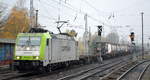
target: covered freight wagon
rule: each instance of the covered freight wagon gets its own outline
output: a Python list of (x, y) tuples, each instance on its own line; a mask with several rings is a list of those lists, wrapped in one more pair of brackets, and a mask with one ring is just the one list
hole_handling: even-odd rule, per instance
[(14, 48), (15, 44), (15, 40), (11, 39), (0, 39), (0, 66), (6, 65), (10, 65), (13, 61), (12, 59), (13, 59)]

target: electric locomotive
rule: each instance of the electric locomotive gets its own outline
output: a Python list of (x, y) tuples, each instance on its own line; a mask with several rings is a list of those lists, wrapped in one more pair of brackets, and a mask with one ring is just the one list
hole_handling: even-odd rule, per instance
[(79, 61), (79, 57), (77, 53), (77, 43), (74, 38), (66, 34), (54, 34), (47, 32), (39, 33), (35, 33), (31, 31), (33, 33), (22, 33), (18, 34), (16, 41), (16, 44), (14, 58), (14, 65), (15, 69), (20, 70), (18, 71), (36, 70), (45, 71), (49, 71), (52, 69), (50, 68), (56, 67), (60, 65), (68, 64), (68, 63), (77, 61), (78, 59)]

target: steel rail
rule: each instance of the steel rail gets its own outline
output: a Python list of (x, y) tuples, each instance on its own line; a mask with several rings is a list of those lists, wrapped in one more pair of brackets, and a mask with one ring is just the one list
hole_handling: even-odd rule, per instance
[[(90, 75), (87, 75), (82, 78), (80, 80), (82, 80), (88, 77), (89, 77), (97, 73), (105, 70), (111, 68), (113, 66), (117, 64), (120, 64), (121, 62), (124, 61), (124, 60), (117, 62), (115, 64), (113, 64), (105, 68), (103, 68), (104, 66), (109, 64), (112, 63), (111, 61), (111, 62), (104, 65), (98, 66), (97, 67), (89, 69), (88, 70), (82, 71), (76, 74), (73, 74), (73, 75), (69, 75), (65, 77), (56, 80), (70, 80), (71, 78), (73, 78), (77, 76), (77, 77), (86, 73), (90, 71), (97, 69), (97, 68), (101, 68), (102, 67), (102, 70), (92, 73)], [(115, 62), (116, 60), (112, 62)], [(117, 60), (118, 61), (118, 60)]]
[(145, 60), (147, 61), (143, 61), (139, 63), (132, 67), (124, 73), (119, 77), (118, 76), (117, 80), (120, 80), (126, 76), (124, 75), (126, 75), (132, 70), (138, 66), (148, 61), (150, 61), (150, 60)]
[(30, 74), (32, 74), (30, 72), (28, 73), (9, 73), (7, 74), (11, 74), (4, 77), (0, 79), (4, 80), (8, 80), (16, 78)]
[(149, 63), (143, 70), (138, 78), (138, 80), (141, 80), (144, 75), (144, 74), (150, 65)]
[(102, 80), (108, 77), (113, 73), (117, 71), (117, 70), (122, 68), (128, 65), (129, 64), (125, 64), (123, 65), (109, 73), (101, 78), (101, 80)]

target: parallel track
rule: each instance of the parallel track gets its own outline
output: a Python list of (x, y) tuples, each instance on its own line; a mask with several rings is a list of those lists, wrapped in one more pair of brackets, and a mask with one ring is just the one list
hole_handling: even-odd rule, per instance
[(84, 79), (85, 80), (94, 80), (92, 79), (97, 80), (102, 80), (100, 78), (107, 75), (108, 74), (113, 71), (119, 68), (120, 66), (121, 68), (123, 64), (123, 66), (128, 64), (130, 63), (125, 61), (123, 62), (122, 62), (116, 65), (109, 68), (105, 70), (105, 69), (102, 71), (95, 73), (97, 74), (91, 75), (91, 76)]
[(136, 64), (138, 63), (136, 62), (132, 62), (125, 64), (115, 69), (106, 75), (104, 76), (100, 76), (100, 80), (115, 80), (121, 75), (125, 72), (131, 67)]
[[(137, 79), (132, 79), (133, 80), (141, 80), (141, 79), (144, 74), (144, 73), (149, 66), (150, 64), (149, 65), (150, 61), (148, 60), (146, 61), (144, 61), (137, 64), (129, 69), (125, 72), (119, 77), (118, 76), (117, 80), (123, 80), (127, 78), (127, 76), (129, 77), (130, 76), (130, 79), (131, 77), (129, 74), (130, 72), (134, 72), (138, 70), (142, 68), (139, 67), (144, 66), (145, 68), (141, 71), (137, 71), (139, 72), (134, 75), (138, 75), (139, 73), (139, 76), (138, 77), (134, 77)], [(148, 63), (148, 64), (147, 65), (147, 63)], [(145, 65), (146, 65), (146, 66), (145, 67)], [(134, 70), (135, 70), (135, 71), (134, 71)], [(128, 76), (128, 75), (129, 75), (129, 76)]]
[(117, 65), (121, 64), (122, 62), (123, 61), (125, 60), (120, 60), (121, 61), (117, 60), (113, 62), (110, 62), (110, 63), (100, 66), (96, 66), (98, 67), (93, 68), (83, 71), (70, 75), (66, 76), (62, 78), (56, 80), (84, 80), (96, 74), (107, 70), (111, 68), (116, 66)]
[(144, 74), (148, 68), (149, 66), (150, 68), (150, 64), (148, 64), (143, 70), (138, 79), (138, 80), (142, 80), (142, 78), (144, 75)]

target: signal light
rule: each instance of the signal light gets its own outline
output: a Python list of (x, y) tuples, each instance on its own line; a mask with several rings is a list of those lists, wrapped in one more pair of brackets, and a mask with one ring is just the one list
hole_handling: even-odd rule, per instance
[(101, 36), (102, 30), (102, 26), (97, 26), (98, 28), (98, 36)]
[(130, 37), (131, 41), (134, 41), (135, 36), (133, 31), (132, 33), (131, 31)]

